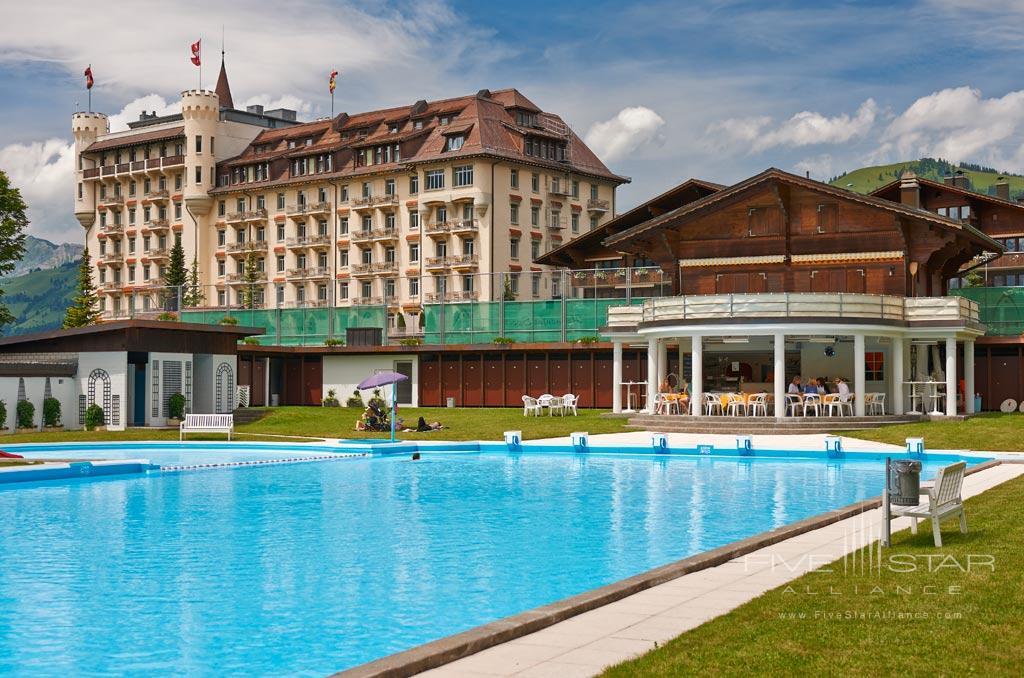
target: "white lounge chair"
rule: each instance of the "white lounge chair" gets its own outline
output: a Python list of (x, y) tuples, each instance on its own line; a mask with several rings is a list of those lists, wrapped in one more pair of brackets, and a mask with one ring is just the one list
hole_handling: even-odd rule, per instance
[(539, 417), (542, 413), (542, 408), (537, 399), (523, 394), (522, 398), (524, 406), (523, 416), (528, 416), (532, 414)]
[(966, 517), (961, 496), (961, 490), (967, 462), (958, 462), (940, 469), (937, 473), (933, 487), (921, 489), (920, 494), (929, 498), (916, 506), (904, 507), (892, 507), (892, 517), (906, 516), (911, 518), (911, 533), (917, 534), (918, 519), (931, 519), (935, 547), (941, 547), (940, 521), (951, 515), (959, 515), (960, 532), (967, 533)]

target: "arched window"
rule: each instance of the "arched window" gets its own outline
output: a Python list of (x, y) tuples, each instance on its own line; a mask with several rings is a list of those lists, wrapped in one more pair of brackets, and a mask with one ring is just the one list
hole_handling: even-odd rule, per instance
[(234, 411), (235, 389), (235, 381), (232, 367), (228, 362), (223, 362), (218, 365), (216, 372), (215, 385), (215, 407), (216, 413), (230, 413)]
[[(105, 370), (97, 368), (92, 371), (89, 375), (87, 383), (87, 407), (95, 404), (100, 404), (103, 410), (104, 416), (104, 423), (110, 422), (111, 413), (111, 380), (109, 375)], [(97, 395), (96, 390), (98, 381), (102, 383), (102, 401), (97, 403)]]

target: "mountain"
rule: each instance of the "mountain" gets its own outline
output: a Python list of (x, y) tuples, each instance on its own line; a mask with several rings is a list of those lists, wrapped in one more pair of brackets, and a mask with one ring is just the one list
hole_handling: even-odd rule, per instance
[(37, 270), (53, 269), (69, 262), (76, 262), (80, 260), (84, 246), (70, 243), (56, 244), (47, 240), (28, 235), (25, 241), (25, 253), (21, 261), (17, 263), (13, 272), (8, 277), (16, 277)]
[(4, 291), (3, 300), (17, 320), (13, 323), (0, 328), (0, 334), (4, 336), (56, 329), (61, 326), (66, 309), (72, 300), (77, 288), (77, 276), (79, 261), (75, 260), (60, 265), (55, 268), (36, 270), (29, 273), (0, 281), (0, 286)]
[(907, 169), (913, 170), (918, 176), (941, 182), (944, 177), (961, 171), (970, 180), (970, 189), (983, 194), (995, 195), (995, 184), (1000, 177), (1004, 178), (1009, 182), (1011, 200), (1024, 196), (1024, 175), (1000, 172), (993, 168), (985, 167), (971, 163), (951, 163), (941, 159), (923, 158), (919, 160), (907, 161), (886, 165), (867, 167), (844, 173), (829, 180), (830, 184), (862, 193), (868, 193), (897, 179)]

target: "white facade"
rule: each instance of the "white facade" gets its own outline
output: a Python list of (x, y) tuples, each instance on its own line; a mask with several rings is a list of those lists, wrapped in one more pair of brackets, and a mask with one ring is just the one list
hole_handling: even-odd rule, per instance
[[(343, 406), (347, 398), (351, 396), (358, 383), (377, 372), (384, 371), (394, 371), (405, 373), (411, 369), (411, 377), (408, 382), (411, 394), (402, 395), (406, 389), (398, 386), (399, 397), (398, 404), (403, 406), (418, 407), (418, 358), (412, 354), (376, 354), (374, 355), (326, 355), (323, 360), (323, 392), (325, 398), (329, 390), (333, 389)], [(381, 389), (385, 399), (390, 402), (391, 396), (390, 387)], [(362, 392), (364, 400), (368, 399), (370, 391)]]

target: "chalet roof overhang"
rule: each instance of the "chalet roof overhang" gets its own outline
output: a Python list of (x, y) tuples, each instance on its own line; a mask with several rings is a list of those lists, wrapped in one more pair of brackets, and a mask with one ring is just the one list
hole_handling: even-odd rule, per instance
[(106, 351), (195, 353), (236, 354), (239, 339), (264, 334), (264, 328), (143, 320), (124, 320), (71, 329), (65, 329), (0, 338), (0, 353), (73, 353)]
[(153, 142), (174, 140), (180, 138), (184, 138), (184, 126), (178, 126), (172, 128), (168, 128), (126, 135), (108, 139), (102, 139), (94, 142), (84, 149), (83, 153), (90, 153), (129, 147)]
[(834, 198), (889, 212), (896, 216), (963, 235), (967, 239), (986, 250), (1000, 252), (1004, 250), (1002, 245), (970, 225), (949, 219), (923, 209), (918, 209), (877, 197), (860, 194), (773, 168), (769, 169), (755, 176), (604, 239), (603, 244), (608, 247), (628, 250), (637, 248), (637, 241), (651, 237), (660, 227), (678, 225), (690, 219), (707, 214), (730, 204), (732, 200), (768, 185), (783, 184), (804, 189)]
[[(954, 185), (923, 178), (918, 175), (917, 180), (920, 186), (959, 195), (965, 198), (1000, 206), (1011, 208), (1020, 212), (1024, 219), (1024, 204), (987, 194), (977, 192)], [(899, 189), (901, 179), (897, 179), (880, 187), (868, 194), (872, 196), (880, 197)]]

